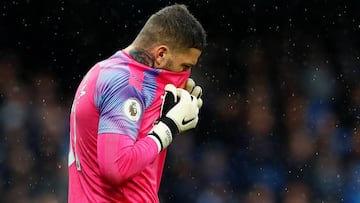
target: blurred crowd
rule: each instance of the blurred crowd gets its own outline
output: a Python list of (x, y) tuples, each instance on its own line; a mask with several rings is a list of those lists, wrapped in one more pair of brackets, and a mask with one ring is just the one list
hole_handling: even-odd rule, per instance
[[(170, 147), (160, 192), (161, 201), (176, 203), (190, 202), (199, 203), (329, 203), (341, 202), (350, 203), (360, 202), (360, 140), (359, 136), (360, 82), (359, 58), (355, 49), (349, 49), (350, 43), (343, 42), (337, 55), (330, 54), (322, 41), (309, 38), (298, 39), (304, 43), (300, 46), (295, 46), (288, 40), (278, 40), (276, 48), (257, 37), (247, 39), (240, 45), (227, 47), (225, 42), (220, 40), (210, 44), (198, 66), (194, 69), (192, 77), (204, 88), (204, 103), (198, 128), (176, 138)], [(21, 61), (21, 57), (14, 52), (4, 52), (0, 58), (0, 164), (0, 192), (1, 202), (15, 202), (19, 203), (38, 202), (44, 203), (67, 202), (67, 165), (69, 114), (73, 91), (64, 96), (60, 96), (61, 86), (54, 75), (38, 71), (29, 76), (23, 72), (27, 67)], [(224, 61), (232, 53), (234, 60)]]
[(1, 202), (16, 202), (20, 203), (37, 202), (66, 202), (67, 188), (67, 171), (68, 129), (69, 103), (60, 100), (58, 96), (59, 89), (58, 85), (54, 80), (53, 76), (46, 74), (38, 73), (29, 77), (23, 75), (23, 70), (26, 66), (22, 67), (21, 60), (17, 54), (12, 52), (2, 53), (0, 60), (0, 133), (1, 139), (0, 146), (0, 196)]

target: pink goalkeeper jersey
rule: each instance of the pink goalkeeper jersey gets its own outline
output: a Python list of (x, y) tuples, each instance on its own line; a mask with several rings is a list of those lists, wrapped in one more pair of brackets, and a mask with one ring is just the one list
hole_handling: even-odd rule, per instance
[(147, 136), (155, 121), (160, 116), (161, 98), (166, 84), (171, 83), (178, 87), (183, 87), (190, 74), (189, 70), (177, 73), (149, 67), (134, 61), (125, 51), (120, 51), (108, 59), (98, 63), (88, 72), (80, 84), (76, 93), (71, 110), (70, 121), (69, 183), (69, 203), (104, 202), (122, 202), (145, 203), (159, 202), (158, 193), (167, 150), (158, 153), (158, 147), (154, 140)]

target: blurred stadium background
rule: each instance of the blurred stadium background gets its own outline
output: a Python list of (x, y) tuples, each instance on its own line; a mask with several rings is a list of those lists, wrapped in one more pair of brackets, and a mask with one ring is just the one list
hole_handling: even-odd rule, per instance
[[(309, 1), (253, 0), (234, 1), (229, 0), (183, 1), (177, 3), (186, 3), (207, 31), (209, 44), (192, 76), (204, 89), (204, 105), (198, 129), (179, 137), (171, 145), (160, 191), (160, 197), (163, 203), (181, 203), (185, 202), (204, 203), (360, 203), (360, 139), (359, 135), (360, 103), (360, 24), (360, 1), (320, 0)], [(176, 1), (138, 1), (52, 0), (1, 0), (0, 8), (0, 202), (23, 203), (34, 202), (45, 203), (66, 202), (67, 184), (68, 119), (71, 102), (76, 87), (87, 70), (98, 61), (108, 57), (131, 42), (150, 14)]]

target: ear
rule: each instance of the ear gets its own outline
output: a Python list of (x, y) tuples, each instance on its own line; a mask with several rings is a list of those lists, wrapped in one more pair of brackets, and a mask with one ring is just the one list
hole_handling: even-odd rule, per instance
[(162, 65), (166, 60), (166, 56), (167, 56), (169, 52), (169, 48), (165, 45), (161, 45), (155, 48), (155, 55), (154, 53), (155, 59), (155, 66), (158, 67)]

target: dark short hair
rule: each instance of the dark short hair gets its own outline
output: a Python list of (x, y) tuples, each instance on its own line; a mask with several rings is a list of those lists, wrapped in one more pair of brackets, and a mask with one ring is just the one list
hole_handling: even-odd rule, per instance
[(177, 4), (168, 6), (160, 10), (151, 16), (147, 21), (135, 40), (135, 43), (142, 46), (146, 49), (146, 48), (150, 48), (155, 44), (165, 44), (175, 49), (179, 49), (180, 50), (188, 48), (195, 48), (201, 50), (203, 50), (206, 45), (206, 33), (199, 21), (191, 14), (185, 5), (181, 4)]

